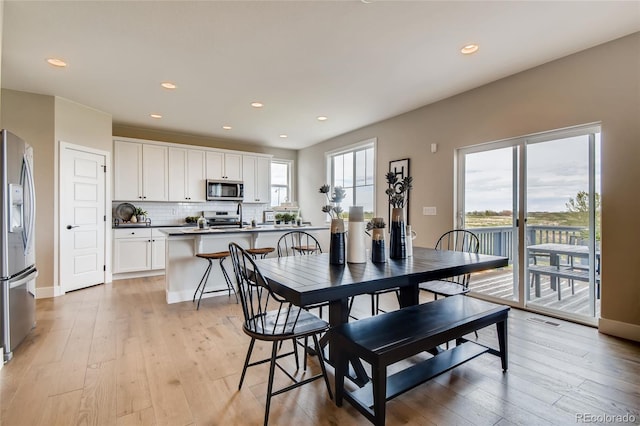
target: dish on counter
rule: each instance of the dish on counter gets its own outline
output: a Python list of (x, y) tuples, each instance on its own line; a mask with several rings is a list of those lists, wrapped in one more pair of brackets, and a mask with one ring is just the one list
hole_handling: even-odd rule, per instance
[(116, 217), (126, 222), (130, 221), (132, 217), (136, 210), (135, 206), (129, 203), (121, 203), (116, 207), (115, 212)]

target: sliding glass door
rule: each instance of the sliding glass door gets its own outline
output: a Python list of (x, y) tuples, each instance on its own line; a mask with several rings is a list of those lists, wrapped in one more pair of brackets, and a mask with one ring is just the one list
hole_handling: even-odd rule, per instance
[(568, 318), (595, 317), (599, 316), (600, 248), (599, 213), (600, 209), (599, 160), (600, 133), (593, 131), (544, 136), (527, 140), (526, 157), (526, 223), (525, 232), (527, 268), (526, 304), (537, 309), (559, 313)]
[(475, 233), (480, 238), (480, 252), (509, 257), (509, 266), (505, 269), (475, 273), (470, 284), (470, 290), (495, 298), (513, 301), (519, 301), (517, 249), (517, 171), (519, 146), (497, 144), (490, 148), (467, 149), (464, 157), (463, 178), (464, 183), (463, 202), (464, 208), (459, 210), (458, 225)]
[(458, 168), (457, 225), (477, 234), (481, 242), (481, 253), (509, 256), (510, 266), (501, 270), (474, 274), (470, 285), (471, 291), (480, 297), (510, 303), (517, 306), (589, 323), (599, 316), (600, 276), (600, 160), (600, 132), (598, 126), (581, 127), (458, 150)]

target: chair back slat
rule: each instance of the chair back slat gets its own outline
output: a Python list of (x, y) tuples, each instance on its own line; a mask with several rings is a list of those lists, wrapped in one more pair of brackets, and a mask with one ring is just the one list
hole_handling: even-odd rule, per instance
[(244, 317), (244, 325), (247, 330), (253, 333), (268, 335), (295, 333), (295, 329), (300, 312), (299, 308), (293, 307), (291, 303), (280, 297), (272, 291), (267, 281), (259, 270), (252, 256), (237, 244), (232, 242), (228, 244)]
[[(435, 246), (436, 250), (447, 250), (463, 252), (475, 253), (479, 252), (480, 243), (478, 237), (473, 233), (467, 230), (456, 229), (447, 232), (439, 238)], [(469, 285), (470, 279), (470, 273), (444, 278), (443, 281), (448, 281), (456, 283), (462, 286), (466, 289)]]

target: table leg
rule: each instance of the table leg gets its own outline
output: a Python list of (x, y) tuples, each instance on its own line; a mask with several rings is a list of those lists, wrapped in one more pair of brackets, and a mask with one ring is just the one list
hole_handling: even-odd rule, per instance
[(400, 289), (399, 303), (401, 308), (411, 306), (417, 305), (419, 302), (419, 292), (418, 281), (412, 285), (406, 286), (401, 286)]
[[(348, 322), (348, 299), (341, 299), (339, 300), (330, 301), (329, 306), (329, 323), (332, 328)], [(354, 370), (355, 377), (348, 376), (350, 379), (359, 386), (364, 386), (369, 380), (369, 378), (364, 367), (359, 359), (354, 357), (349, 360)], [(334, 345), (331, 345), (331, 329), (321, 338), (321, 347), (328, 343), (328, 362), (335, 367), (336, 365), (338, 350)]]
[[(559, 255), (557, 254), (551, 253), (550, 256), (550, 264), (551, 266), (555, 266), (557, 268), (559, 265)], [(550, 283), (551, 289), (555, 291), (557, 287), (559, 284), (557, 276), (551, 275), (550, 276)]]

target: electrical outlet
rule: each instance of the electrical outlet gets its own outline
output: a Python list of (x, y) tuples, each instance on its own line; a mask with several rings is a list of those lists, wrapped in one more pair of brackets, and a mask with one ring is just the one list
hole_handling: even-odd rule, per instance
[(437, 213), (436, 207), (423, 207), (423, 215), (431, 215), (435, 216)]
[(171, 210), (171, 214), (174, 216), (178, 215), (177, 214), (177, 208), (176, 210), (175, 208)]

